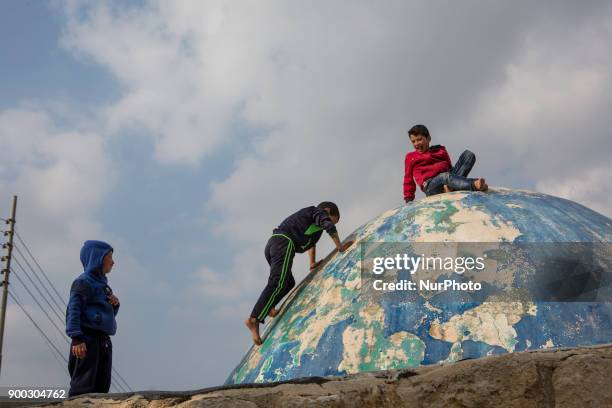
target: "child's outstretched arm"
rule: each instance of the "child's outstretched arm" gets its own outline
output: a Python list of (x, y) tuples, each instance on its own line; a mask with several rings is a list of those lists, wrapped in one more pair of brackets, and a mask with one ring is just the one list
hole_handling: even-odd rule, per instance
[(310, 267), (311, 270), (316, 268), (319, 264), (321, 262), (317, 262), (316, 259), (316, 246), (314, 246), (308, 250), (309, 255)]
[(352, 244), (352, 240), (348, 242), (343, 245), (341, 243), (335, 226), (328, 214), (324, 210), (319, 210), (315, 212), (314, 219), (315, 224), (326, 231), (330, 236), (333, 240), (335, 245), (339, 252), (343, 252)]
[(353, 241), (348, 241), (343, 244), (341, 242), (337, 233), (335, 233), (335, 234), (331, 236), (334, 242), (336, 247), (339, 252), (343, 252), (350, 247), (353, 243)]

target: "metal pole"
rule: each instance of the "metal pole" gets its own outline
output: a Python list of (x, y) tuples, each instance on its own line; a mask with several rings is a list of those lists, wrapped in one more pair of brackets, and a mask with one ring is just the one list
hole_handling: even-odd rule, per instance
[(5, 323), (7, 301), (10, 269), (13, 246), (13, 239), (15, 231), (17, 196), (13, 196), (11, 214), (10, 218), (6, 221), (10, 229), (3, 234), (8, 237), (7, 242), (4, 246), (7, 250), (7, 255), (1, 258), (5, 263), (5, 267), (2, 271), (3, 279), (1, 284), (2, 288), (2, 295), (0, 317), (0, 372), (1, 374), (2, 361), (3, 343)]

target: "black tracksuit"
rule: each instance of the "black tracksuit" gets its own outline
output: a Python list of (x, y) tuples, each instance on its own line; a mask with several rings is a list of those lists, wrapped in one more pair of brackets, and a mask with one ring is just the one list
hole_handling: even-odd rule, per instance
[(83, 329), (83, 338), (86, 345), (86, 353), (84, 358), (80, 359), (74, 356), (72, 352), (70, 354), (68, 367), (71, 378), (70, 384), (69, 397), (87, 393), (108, 393), (111, 382), (112, 360), (112, 345), (110, 336), (100, 331)]
[(328, 214), (324, 210), (311, 206), (300, 210), (287, 218), (275, 229), (265, 248), (265, 256), (270, 268), (270, 273), (268, 282), (255, 305), (251, 316), (264, 323), (265, 318), (269, 312), (296, 284), (291, 272), (293, 258), (296, 252), (302, 253), (315, 246), (324, 230), (332, 236), (337, 233), (335, 226)]

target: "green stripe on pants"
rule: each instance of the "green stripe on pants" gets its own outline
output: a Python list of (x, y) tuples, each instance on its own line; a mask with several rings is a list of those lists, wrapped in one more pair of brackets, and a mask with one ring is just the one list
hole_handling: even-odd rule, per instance
[(282, 234), (273, 234), (278, 236), (282, 236), (288, 239), (289, 243), (286, 250), (281, 273), (281, 277), (277, 286), (274, 290), (270, 298), (266, 304), (262, 311), (257, 318), (259, 321), (263, 321), (268, 314), (276, 297), (278, 296), (278, 294), (283, 287), (288, 270), (289, 258), (294, 247), (292, 240), (286, 236)]

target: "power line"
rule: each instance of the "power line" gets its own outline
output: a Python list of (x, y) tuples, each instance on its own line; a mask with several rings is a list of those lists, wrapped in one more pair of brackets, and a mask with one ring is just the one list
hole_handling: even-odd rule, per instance
[[(115, 380), (117, 380), (115, 377), (111, 376), (112, 380), (111, 385), (117, 390), (125, 393), (130, 391), (130, 389), (128, 385), (126, 390), (126, 387), (120, 382)], [(118, 374), (111, 364), (112, 372), (114, 373), (118, 375)]]
[[(32, 323), (38, 331), (44, 338), (51, 349), (52, 354), (54, 350), (55, 352), (54, 356), (57, 358), (58, 354), (67, 365), (68, 362), (63, 355), (40, 327), (34, 320), (32, 317), (23, 306), (16, 298), (12, 291), (8, 291), (9, 295), (13, 300), (17, 304)], [(61, 360), (60, 363), (61, 365)]]
[(22, 285), (35, 302), (46, 316), (47, 318), (57, 330), (64, 339), (66, 335), (61, 329), (60, 329), (49, 315), (45, 310), (40, 303), (32, 293), (30, 290), (16, 272), (11, 267), (11, 272), (16, 276), (18, 280)]
[(46, 303), (49, 307), (51, 311), (55, 314), (59, 321), (63, 323), (63, 319), (61, 315), (61, 312), (59, 312), (54, 308), (46, 297), (39, 288), (38, 286), (33, 280), (30, 275), (21, 264), (17, 258), (13, 256), (13, 259), (18, 267), (21, 269), (30, 282), (34, 287), (40, 296)]
[(111, 366), (112, 370), (112, 371), (123, 383), (127, 389), (123, 391), (126, 392), (133, 390), (132, 389), (129, 385), (118, 372), (115, 368)]
[[(49, 291), (46, 286), (42, 281), (40, 278), (38, 273), (34, 270), (27, 259), (20, 250), (18, 245), (14, 245), (17, 252), (33, 273), (42, 287), (46, 290), (45, 291), (49, 297), (54, 303), (57, 307), (60, 312), (62, 311), (62, 306), (59, 305), (53, 296)], [(65, 304), (64, 307), (66, 306)]]
[(18, 240), (32, 259), (46, 280), (55, 292), (59, 299), (63, 302), (65, 308), (67, 305), (63, 298), (59, 293), (47, 275), (37, 261), (22, 238), (17, 230), (15, 230), (15, 235), (17, 236)]
[[(58, 358), (58, 354), (53, 352), (54, 351), (58, 352), (56, 347), (52, 347), (51, 346), (51, 350), (52, 354), (57, 361), (63, 366), (67, 362), (66, 360), (60, 352), (59, 354), (60, 358)], [(12, 297), (16, 304), (20, 306), (23, 310), (24, 309), (22, 305), (24, 303), (16, 293), (12, 291), (8, 291), (9, 295)], [(46, 338), (48, 346), (49, 344), (50, 339)], [(39, 329), (39, 334), (41, 329), (38, 325), (37, 329)], [(31, 316), (30, 316), (26, 313), (31, 320), (32, 320)], [(62, 358), (63, 362), (59, 359)], [(55, 344), (51, 342), (51, 345)]]
[(129, 391), (127, 390), (122, 386), (115, 381), (111, 381), (111, 387), (113, 387), (116, 391), (120, 392), (124, 392), (125, 393)]
[[(61, 309), (58, 311), (50, 302), (47, 298), (42, 292), (36, 282), (35, 283), (30, 274), (34, 272), (31, 270), (28, 272), (21, 263), (17, 257), (12, 257), (15, 263), (27, 278), (36, 290), (40, 296), (38, 298), (42, 298), (49, 307), (50, 308), (46, 310), (50, 310), (57, 317), (60, 324), (63, 324), (63, 319)], [(14, 271), (13, 267), (11, 271)]]
[[(119, 381), (116, 381), (116, 377), (114, 377), (111, 373), (111, 386), (113, 386), (117, 391), (124, 392), (128, 392), (129, 388), (127, 391), (125, 388)], [(111, 364), (112, 371), (115, 372), (115, 369), (113, 369)]]
[(17, 299), (17, 301), (21, 302), (19, 303), (24, 303), (16, 293), (11, 294)]

